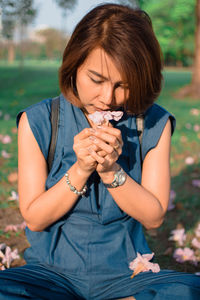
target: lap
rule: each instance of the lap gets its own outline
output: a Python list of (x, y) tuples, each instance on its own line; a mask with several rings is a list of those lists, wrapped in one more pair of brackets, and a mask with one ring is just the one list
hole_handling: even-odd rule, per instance
[(34, 265), (27, 265), (22, 267), (9, 269), (4, 271), (0, 271), (0, 300), (14, 300), (29, 299), (33, 299), (62, 300), (67, 300), (65, 299), (74, 300), (82, 299), (73, 290), (71, 286), (71, 282), (53, 272), (51, 272), (47, 269), (43, 267)]
[(195, 300), (200, 299), (200, 278), (191, 274), (182, 273), (170, 271), (163, 271), (156, 273), (147, 272), (139, 274), (132, 280), (129, 275), (123, 276), (118, 276), (114, 281), (112, 276), (107, 274), (83, 276), (80, 274), (64, 274), (57, 271), (49, 266), (30, 264), (22, 267), (9, 269), (4, 271), (0, 271), (0, 300), (42, 299), (53, 300), (70, 300), (91, 299), (100, 300), (104, 299), (129, 300), (153, 300), (176, 299)]

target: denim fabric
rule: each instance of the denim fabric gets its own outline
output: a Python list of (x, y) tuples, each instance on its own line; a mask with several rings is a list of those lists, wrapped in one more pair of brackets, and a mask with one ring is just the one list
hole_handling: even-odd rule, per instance
[[(100, 299), (115, 299), (133, 295), (138, 299), (157, 299), (161, 300), (168, 299), (200, 299), (200, 278), (194, 275), (164, 270), (158, 273), (147, 272), (141, 273), (134, 278), (130, 278), (132, 272), (129, 268), (129, 263), (136, 257), (137, 251), (142, 254), (152, 252), (149, 248), (144, 236), (141, 224), (129, 216), (119, 208), (99, 178), (98, 174), (94, 172), (87, 181), (88, 191), (86, 195), (79, 198), (73, 209), (59, 220), (41, 232), (33, 232), (26, 227), (26, 234), (31, 246), (26, 250), (25, 255), (27, 266), (0, 272), (0, 283), (7, 275), (10, 283), (6, 284), (8, 289), (13, 291), (27, 287), (30, 299), (64, 299), (62, 293), (66, 294), (66, 299)], [(74, 136), (90, 125), (89, 124), (82, 111), (71, 104), (61, 95), (58, 138), (52, 168), (46, 181), (46, 190), (50, 188), (60, 180), (76, 160), (73, 145)], [(124, 143), (121, 156), (118, 161), (123, 168), (136, 182), (141, 183), (140, 145), (136, 127), (136, 118), (125, 113), (121, 120), (112, 124), (121, 130)], [(17, 126), (22, 112), (26, 111), (31, 129), (46, 160), (51, 137), (50, 112), (51, 99), (47, 99), (23, 110), (17, 115)], [(144, 125), (144, 131), (142, 143), (142, 154), (143, 160), (150, 149), (156, 147), (168, 119), (170, 118), (173, 132), (175, 127), (175, 118), (159, 105), (154, 104), (145, 112)], [(42, 298), (34, 298), (37, 289), (43, 291), (45, 296), (45, 289), (53, 283), (58, 291), (57, 298), (53, 292)], [(169, 285), (172, 289), (170, 293)], [(184, 298), (186, 294), (189, 298)]]

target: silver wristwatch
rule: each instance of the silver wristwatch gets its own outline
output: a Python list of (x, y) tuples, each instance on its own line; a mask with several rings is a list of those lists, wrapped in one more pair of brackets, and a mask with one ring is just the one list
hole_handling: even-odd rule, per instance
[(110, 184), (103, 184), (108, 188), (115, 188), (124, 184), (126, 180), (127, 176), (127, 175), (121, 167), (120, 170), (117, 171), (114, 175), (114, 179), (112, 183)]

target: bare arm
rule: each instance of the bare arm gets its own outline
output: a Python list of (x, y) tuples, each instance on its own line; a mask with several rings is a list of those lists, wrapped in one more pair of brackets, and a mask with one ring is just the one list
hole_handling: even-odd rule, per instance
[[(67, 213), (71, 209), (79, 197), (71, 191), (66, 183), (65, 176), (51, 188), (45, 192), (45, 184), (48, 174), (46, 161), (30, 128), (26, 113), (24, 112), (21, 117), (18, 129), (18, 186), (20, 210), (29, 228), (34, 231), (41, 231)], [(74, 150), (79, 155), (79, 159), (68, 171), (71, 182), (78, 190), (82, 189), (88, 178), (95, 168), (96, 164), (94, 160), (88, 156), (84, 149), (90, 141), (87, 137), (91, 134), (89, 131), (85, 130), (79, 134), (79, 138), (75, 138)]]
[[(125, 184), (116, 188), (108, 189), (110, 193), (120, 208), (128, 214), (140, 222), (148, 229), (160, 226), (164, 218), (168, 205), (170, 186), (170, 154), (171, 132), (171, 127), (170, 120), (168, 120), (159, 141), (157, 146), (153, 149), (149, 151), (144, 160), (143, 165), (141, 185), (137, 183), (131, 178), (128, 176)], [(111, 170), (100, 172), (99, 173), (104, 183), (112, 183), (114, 171), (117, 167), (117, 163), (113, 163)]]

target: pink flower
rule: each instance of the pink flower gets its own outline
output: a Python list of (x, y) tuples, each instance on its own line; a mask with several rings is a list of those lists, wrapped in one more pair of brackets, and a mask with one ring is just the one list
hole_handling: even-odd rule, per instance
[(107, 121), (112, 120), (119, 121), (123, 115), (123, 112), (121, 111), (96, 111), (95, 113), (91, 114), (89, 114), (89, 117), (93, 122), (94, 123), (98, 125), (101, 125), (106, 119)]
[(186, 129), (191, 129), (192, 127), (193, 126), (189, 123), (186, 123), (185, 125)]
[(191, 243), (193, 244), (191, 245), (197, 248), (200, 249), (200, 242), (196, 239), (198, 238), (193, 238)]
[(17, 225), (11, 224), (7, 225), (4, 229), (4, 232), (12, 231), (17, 232), (18, 230), (18, 229)]
[(170, 193), (170, 195), (168, 207), (168, 211), (169, 211), (175, 208), (175, 204), (174, 206), (173, 202), (176, 196), (176, 192), (173, 190), (171, 190)]
[(179, 248), (177, 248), (174, 252), (173, 256), (176, 261), (180, 263), (184, 263), (185, 261), (189, 261), (193, 263), (195, 265), (197, 265), (198, 261), (197, 263), (197, 258), (196, 258), (193, 250), (187, 247), (183, 248), (185, 249)]
[(2, 260), (2, 263), (7, 265), (5, 266), (8, 268), (10, 268), (10, 265), (13, 260), (18, 259), (20, 258), (18, 254), (18, 250), (16, 248), (13, 252), (9, 246), (7, 246), (5, 252), (5, 254)]
[(26, 222), (24, 220), (22, 223), (18, 225), (19, 227), (19, 229), (24, 230), (26, 227)]
[(153, 258), (154, 254), (154, 253), (149, 254), (145, 254), (141, 255), (141, 254), (137, 252), (137, 257), (129, 264), (129, 268), (134, 271), (132, 276), (130, 277), (132, 278), (137, 275), (137, 274), (141, 272), (145, 272), (151, 270), (152, 272), (156, 272), (156, 273), (160, 271), (160, 268), (158, 264), (156, 263), (152, 263), (149, 261)]
[(10, 115), (9, 114), (5, 114), (4, 116), (4, 120), (9, 120), (10, 119)]
[(198, 109), (194, 108), (193, 107), (190, 111), (191, 114), (195, 116), (198, 116), (200, 113), (200, 111)]
[(8, 159), (6, 158), (10, 158), (11, 157), (11, 153), (10, 155), (7, 151), (3, 150), (1, 152), (2, 157)]
[(12, 141), (11, 137), (8, 135), (7, 135), (3, 136), (3, 138), (1, 140), (2, 143), (5, 144), (11, 143)]
[(193, 129), (196, 133), (197, 132), (200, 130), (200, 126), (197, 124), (196, 123), (193, 127)]
[(190, 165), (194, 164), (194, 158), (192, 157), (188, 157), (185, 159), (185, 163), (188, 165)]
[(184, 142), (182, 143), (187, 142), (187, 140), (188, 140), (186, 136), (181, 136), (180, 140), (182, 141), (180, 142)]
[[(11, 248), (4, 243), (3, 243), (1, 244), (0, 245), (0, 257), (2, 260), (1, 264), (6, 264), (6, 267), (9, 268), (11, 263), (14, 259), (18, 259), (20, 258), (18, 254), (18, 250), (16, 249), (13, 251), (11, 251)], [(2, 265), (1, 271), (2, 270), (5, 269)]]
[(15, 224), (10, 224), (5, 227), (4, 232), (12, 231), (16, 232), (20, 230), (24, 230), (26, 226), (26, 222), (24, 220), (22, 223), (14, 225)]
[(19, 196), (18, 195), (15, 191), (11, 191), (11, 196), (7, 199), (10, 201), (18, 201), (19, 200)]
[(172, 230), (171, 232), (172, 236), (168, 239), (170, 240), (178, 242), (179, 245), (182, 246), (184, 241), (186, 240), (186, 238), (185, 229), (175, 229), (177, 230)]
[(192, 181), (192, 185), (195, 187), (199, 187), (200, 189), (200, 179), (195, 179), (193, 180)]

